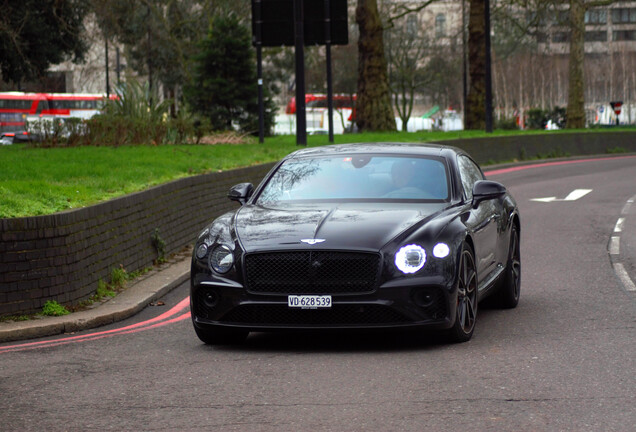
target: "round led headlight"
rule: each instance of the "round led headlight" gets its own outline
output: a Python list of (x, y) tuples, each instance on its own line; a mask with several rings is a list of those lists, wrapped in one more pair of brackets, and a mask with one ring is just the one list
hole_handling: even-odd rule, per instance
[(437, 243), (433, 249), (433, 254), (436, 258), (440, 258), (441, 259), (447, 257), (450, 253), (450, 249), (448, 245), (444, 243)]
[(200, 245), (199, 246), (196, 250), (196, 257), (199, 259), (203, 259), (207, 254), (208, 250), (208, 246), (204, 243)]
[(232, 252), (228, 246), (223, 245), (219, 245), (212, 250), (209, 257), (209, 262), (210, 268), (216, 272), (221, 274), (226, 273), (232, 268), (234, 261)]
[(417, 272), (424, 266), (426, 259), (426, 254), (424, 249), (420, 245), (411, 244), (402, 247), (395, 255), (395, 263), (398, 269), (404, 273), (409, 274)]

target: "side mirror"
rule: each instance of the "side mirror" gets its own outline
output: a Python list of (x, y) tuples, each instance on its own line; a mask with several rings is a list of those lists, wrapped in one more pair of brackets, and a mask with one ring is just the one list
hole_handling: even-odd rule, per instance
[(497, 182), (485, 180), (480, 180), (475, 183), (473, 189), (473, 199), (472, 204), (473, 208), (477, 208), (482, 201), (485, 201), (499, 198), (506, 193), (506, 188), (501, 184)]
[(242, 206), (245, 204), (252, 194), (254, 189), (253, 185), (250, 183), (241, 183), (231, 187), (227, 195), (230, 200), (239, 202)]

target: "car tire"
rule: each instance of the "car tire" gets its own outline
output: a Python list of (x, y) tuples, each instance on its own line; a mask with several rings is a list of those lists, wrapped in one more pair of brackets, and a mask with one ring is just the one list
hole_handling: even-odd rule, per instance
[(520, 296), (521, 282), (520, 240), (519, 231), (514, 223), (511, 229), (509, 251), (505, 273), (500, 287), (496, 295), (497, 306), (507, 309), (515, 308), (518, 304)]
[(195, 331), (199, 339), (206, 344), (211, 345), (232, 345), (239, 344), (245, 341), (249, 332), (244, 330), (223, 328), (210, 328), (202, 329), (195, 326)]
[(466, 342), (471, 339), (475, 328), (477, 312), (477, 275), (473, 250), (469, 245), (464, 244), (460, 258), (459, 268), (459, 273), (457, 279), (457, 300), (455, 321), (453, 325), (447, 332), (447, 338), (450, 342), (459, 343)]

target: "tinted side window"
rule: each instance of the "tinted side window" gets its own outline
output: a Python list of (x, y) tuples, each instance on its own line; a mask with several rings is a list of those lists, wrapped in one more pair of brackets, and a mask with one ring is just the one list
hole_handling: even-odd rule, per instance
[(5, 99), (0, 99), (0, 108), (3, 109), (27, 110), (31, 109), (32, 102), (31, 100), (27, 100)]
[(458, 161), (461, 179), (464, 191), (464, 197), (467, 199), (472, 199), (472, 190), (475, 182), (485, 179), (479, 167), (469, 158), (465, 156), (461, 155), (458, 157)]

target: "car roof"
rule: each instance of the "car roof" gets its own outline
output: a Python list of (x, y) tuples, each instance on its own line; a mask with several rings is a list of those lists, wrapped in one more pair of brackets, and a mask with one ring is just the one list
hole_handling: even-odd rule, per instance
[(370, 153), (379, 154), (407, 154), (427, 156), (447, 156), (448, 153), (463, 153), (460, 149), (445, 145), (430, 143), (403, 143), (385, 142), (383, 143), (359, 143), (331, 145), (301, 149), (290, 154), (284, 159), (306, 157), (336, 155), (341, 154), (366, 154)]

